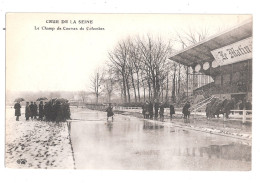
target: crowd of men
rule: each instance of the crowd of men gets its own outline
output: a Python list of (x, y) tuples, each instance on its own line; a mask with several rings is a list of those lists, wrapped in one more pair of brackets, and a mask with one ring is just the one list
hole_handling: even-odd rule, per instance
[[(215, 118), (216, 115), (219, 119), (219, 115), (222, 114), (227, 118), (229, 118), (229, 114), (232, 113), (232, 110), (241, 110), (239, 113), (241, 116), (243, 110), (252, 110), (252, 105), (250, 101), (248, 99), (246, 102), (242, 102), (242, 100), (240, 100), (236, 103), (234, 98), (233, 98), (229, 100), (224, 98), (223, 100), (217, 98), (213, 98), (206, 106), (206, 114), (207, 118)], [(251, 112), (246, 112), (249, 113)]]
[[(157, 102), (153, 104), (150, 100), (150, 102), (146, 101), (144, 105), (142, 107), (142, 113), (144, 118), (147, 119), (158, 119), (158, 116), (161, 121), (165, 120), (164, 119), (164, 112), (165, 104), (161, 103), (163, 102), (159, 103)], [(171, 120), (173, 118), (173, 114), (175, 114), (175, 111), (174, 106), (172, 103), (170, 106), (170, 116)]]
[[(26, 102), (25, 111), (25, 116), (27, 122), (29, 119), (34, 120), (58, 122), (62, 122), (68, 120), (66, 119), (70, 119), (70, 107), (68, 101), (61, 102), (59, 101), (51, 100), (47, 102), (46, 101), (44, 105), (43, 102), (44, 101), (40, 101), (39, 105), (36, 104), (36, 102)], [(19, 121), (19, 116), (21, 116), (21, 107), (20, 102), (18, 102), (14, 105), (15, 111), (16, 121)]]

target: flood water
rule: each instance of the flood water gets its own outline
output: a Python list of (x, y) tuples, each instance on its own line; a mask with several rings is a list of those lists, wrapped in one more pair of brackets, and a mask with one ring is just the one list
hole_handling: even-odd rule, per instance
[(117, 115), (114, 118), (114, 122), (106, 122), (106, 113), (84, 109), (72, 111), (72, 119), (78, 119), (71, 122), (71, 135), (74, 153), (76, 169), (121, 169), (125, 170), (129, 169), (134, 170), (251, 170), (251, 146), (245, 145), (239, 140), (228, 137), (201, 132), (194, 131), (181, 128), (164, 126), (160, 123), (155, 123), (141, 119), (127, 116)]

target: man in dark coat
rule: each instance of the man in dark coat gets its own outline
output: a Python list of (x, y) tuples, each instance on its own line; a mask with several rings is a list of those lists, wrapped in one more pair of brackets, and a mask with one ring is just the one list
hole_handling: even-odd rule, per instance
[(148, 111), (149, 109), (149, 113), (150, 119), (153, 119), (153, 105), (151, 101), (150, 101), (149, 105), (148, 109), (149, 107)]
[(61, 103), (59, 101), (57, 102), (56, 103), (54, 106), (56, 114), (56, 116), (55, 121), (58, 122), (62, 122), (64, 120), (63, 117), (63, 112)]
[[(250, 101), (248, 99), (247, 102), (245, 104), (245, 109), (248, 110), (252, 110), (252, 105)], [(252, 114), (252, 112), (247, 112), (247, 114)]]
[(107, 116), (107, 122), (110, 116), (111, 118), (112, 116), (112, 123), (113, 121), (113, 116), (114, 114), (113, 109), (111, 103), (109, 103), (109, 105), (107, 109), (106, 108)]
[(218, 115), (223, 114), (223, 101), (219, 99), (217, 99), (214, 103), (211, 108), (211, 113), (213, 118), (214, 116), (214, 119), (216, 114), (218, 119), (219, 117), (220, 116)]
[(230, 100), (226, 100), (228, 99), (224, 100), (223, 105), (224, 109), (223, 107), (223, 112), (226, 116), (226, 118), (229, 118), (229, 115), (232, 109), (233, 111), (235, 104), (235, 102), (233, 98)]
[(157, 102), (155, 102), (154, 106), (155, 112), (155, 119), (159, 118), (158, 117), (159, 105), (159, 103)]
[(28, 121), (30, 116), (31, 116), (30, 108), (29, 103), (30, 102), (26, 102), (25, 113), (25, 117), (27, 122)]
[(170, 106), (170, 118), (172, 121), (173, 115), (174, 113), (175, 115), (175, 111), (174, 106), (172, 103)]
[(16, 102), (16, 104), (14, 106), (15, 111), (16, 121), (19, 121), (19, 117), (21, 116), (21, 109), (20, 111), (21, 107), (20, 102)]
[(187, 101), (183, 108), (182, 112), (184, 116), (185, 121), (187, 122), (188, 118), (189, 120), (190, 112), (190, 103), (191, 102)]
[(149, 117), (149, 105), (148, 101), (146, 101), (143, 107), (143, 114), (145, 119), (148, 119)]
[(49, 102), (45, 102), (44, 109), (45, 121), (50, 121), (51, 119), (51, 109), (50, 106), (51, 108), (51, 103)]
[(70, 116), (71, 115), (70, 110), (70, 104), (66, 101), (64, 105), (65, 105), (65, 119), (71, 119)]
[(160, 120), (163, 121), (164, 121), (164, 107), (163, 103), (161, 103), (159, 112), (160, 116)]
[(32, 101), (30, 105), (29, 104), (30, 112), (30, 116), (33, 121), (34, 111), (34, 105)]
[(58, 109), (58, 105), (57, 102), (53, 102), (53, 104), (51, 106), (51, 121), (56, 121), (57, 114), (58, 110), (57, 112)]
[(35, 101), (33, 105), (34, 105), (34, 107), (33, 114), (35, 120), (37, 118), (38, 108), (37, 104), (36, 103)]
[(43, 103), (44, 102), (40, 101), (39, 108), (39, 120), (41, 120), (42, 122), (44, 114), (44, 108)]
[(245, 109), (248, 110), (252, 110), (252, 105), (250, 101), (248, 99), (247, 102), (245, 104)]

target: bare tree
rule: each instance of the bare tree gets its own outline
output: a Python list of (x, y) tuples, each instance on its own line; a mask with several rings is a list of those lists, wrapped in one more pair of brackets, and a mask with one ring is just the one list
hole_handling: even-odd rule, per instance
[(88, 93), (86, 91), (82, 90), (83, 91), (79, 91), (78, 94), (80, 97), (83, 103), (85, 103), (87, 99)]
[(106, 70), (105, 74), (104, 75), (103, 80), (102, 82), (106, 93), (108, 97), (108, 103), (111, 103), (111, 98), (112, 94), (115, 89), (116, 82), (117, 82), (119, 81), (115, 79), (116, 77), (114, 73), (113, 75), (113, 71), (110, 66), (110, 69)]
[(93, 74), (90, 79), (91, 79), (91, 88), (93, 92), (95, 95), (96, 99), (96, 103), (100, 102), (99, 101), (99, 97), (102, 91), (101, 88), (101, 86), (103, 78), (103, 72), (100, 71), (100, 69), (97, 69), (97, 71), (93, 73)]
[(176, 36), (175, 41), (181, 44), (183, 49), (187, 47), (197, 43), (205, 39), (209, 36), (209, 32), (208, 28), (204, 27), (206, 28), (201, 28), (199, 31), (189, 28), (189, 30), (187, 31), (182, 30), (180, 34), (180, 32), (176, 32)]
[(172, 51), (170, 43), (171, 42), (165, 43), (159, 38), (155, 39), (154, 40), (151, 36), (147, 35), (146, 38), (138, 40), (139, 45), (142, 56), (142, 61), (145, 66), (144, 68), (146, 71), (146, 73), (151, 82), (153, 93), (153, 98), (157, 100), (159, 99), (160, 89), (161, 89), (160, 84), (160, 79), (161, 79), (165, 69), (166, 63), (167, 58), (169, 57)]
[(128, 81), (128, 75), (129, 75), (127, 67), (127, 58), (129, 53), (127, 52), (129, 51), (127, 43), (124, 41), (118, 43), (114, 50), (108, 53), (109, 57), (109, 59), (113, 67), (113, 70), (121, 76), (122, 86), (123, 94), (124, 98), (124, 102), (127, 102), (127, 94), (128, 96), (128, 100), (130, 103), (130, 89)]

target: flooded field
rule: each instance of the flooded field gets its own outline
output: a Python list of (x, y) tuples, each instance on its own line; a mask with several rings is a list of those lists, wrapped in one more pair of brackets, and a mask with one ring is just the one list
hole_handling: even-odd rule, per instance
[(106, 113), (84, 109), (73, 109), (72, 118), (77, 120), (71, 121), (71, 135), (74, 152), (76, 168), (79, 169), (121, 169), (144, 170), (251, 170), (251, 146), (246, 145), (242, 142), (233, 138), (194, 131), (176, 127), (167, 127), (162, 124), (127, 116), (117, 115), (114, 118), (114, 122), (106, 122)]

